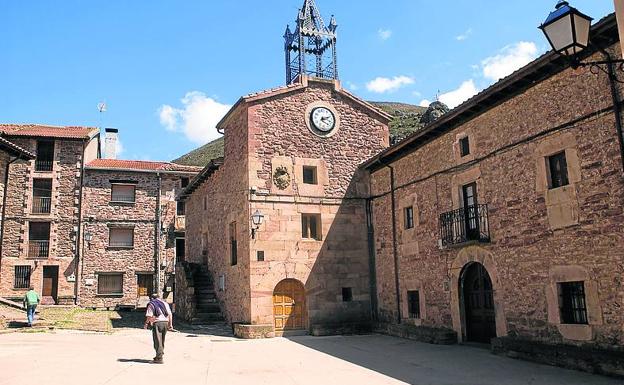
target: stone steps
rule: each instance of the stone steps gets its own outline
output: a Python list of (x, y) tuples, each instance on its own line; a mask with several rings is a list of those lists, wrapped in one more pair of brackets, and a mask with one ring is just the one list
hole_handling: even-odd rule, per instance
[(189, 321), (193, 325), (210, 325), (225, 321), (218, 302), (213, 280), (211, 278), (206, 266), (202, 266), (199, 270), (195, 271), (193, 278), (194, 282), (195, 304), (196, 316)]

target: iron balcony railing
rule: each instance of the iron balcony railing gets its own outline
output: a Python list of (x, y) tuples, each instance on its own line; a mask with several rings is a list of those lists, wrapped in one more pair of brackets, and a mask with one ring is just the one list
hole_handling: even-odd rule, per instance
[(135, 203), (135, 195), (129, 194), (113, 194), (111, 198), (112, 203), (113, 202), (130, 203)]
[(28, 257), (36, 259), (47, 259), (49, 255), (49, 240), (29, 240), (29, 246)]
[(34, 196), (33, 199), (32, 213), (35, 214), (49, 214), (51, 211), (51, 197), (40, 197)]
[(109, 247), (114, 248), (133, 248), (134, 246), (133, 240), (118, 240), (114, 241), (110, 241), (109, 243)]
[(484, 204), (482, 205), (474, 205), (465, 207), (441, 214), (439, 219), (441, 246), (447, 246), (456, 245), (472, 241), (476, 241), (484, 243), (490, 242), (489, 224), (488, 217), (488, 206)]
[(51, 160), (36, 160), (35, 163), (35, 171), (40, 172), (51, 172), (53, 169), (53, 161)]

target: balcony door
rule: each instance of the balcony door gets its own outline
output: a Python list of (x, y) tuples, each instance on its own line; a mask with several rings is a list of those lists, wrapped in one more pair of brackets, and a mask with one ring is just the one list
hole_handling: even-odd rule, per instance
[(466, 234), (466, 240), (479, 240), (479, 221), (478, 212), (477, 189), (476, 181), (475, 182), (462, 186), (463, 205), (464, 211), (464, 218)]

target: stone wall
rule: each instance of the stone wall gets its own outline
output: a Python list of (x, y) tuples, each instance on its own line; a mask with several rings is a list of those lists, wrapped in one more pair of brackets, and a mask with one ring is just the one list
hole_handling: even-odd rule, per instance
[[(83, 196), (83, 235), (86, 231), (92, 235), (92, 242), (85, 244), (82, 251), (80, 286), (80, 305), (97, 308), (123, 306), (141, 307), (146, 305), (147, 297), (138, 297), (137, 274), (152, 274), (155, 281), (157, 268), (160, 275), (160, 282), (153, 287), (167, 300), (173, 303), (173, 292), (165, 289), (174, 287), (175, 259), (175, 235), (176, 207), (175, 196), (180, 190), (180, 175), (172, 174), (161, 174), (160, 198), (162, 231), (159, 237), (160, 249), (160, 264), (156, 260), (156, 214), (159, 184), (158, 175), (154, 172), (111, 171), (92, 169), (86, 169)], [(115, 296), (97, 294), (97, 274), (111, 272), (124, 272), (123, 295)], [(111, 181), (130, 181), (136, 185), (134, 203), (121, 203), (111, 202)], [(110, 248), (109, 243), (109, 229), (115, 227), (134, 227), (134, 246), (130, 248)]]
[[(577, 344), (581, 341), (608, 346), (624, 343), (624, 325), (622, 276), (624, 263), (624, 183), (607, 77), (582, 69), (568, 69), (538, 84), (431, 141), (390, 165), (395, 169), (397, 242), (400, 302), (398, 307), (396, 295), (389, 168), (383, 168), (372, 173), (377, 289), (380, 320), (396, 324), (400, 306), (402, 322), (408, 322), (406, 290), (420, 290), (422, 319), (417, 320), (420, 325), (455, 329), (461, 341), (466, 335), (459, 290), (462, 267), (473, 262), (480, 262), (485, 266), (493, 282), (497, 336), (507, 335), (542, 341)], [(476, 181), (479, 203), (488, 205), (491, 243), (443, 249), (439, 247), (439, 215), (461, 207), (460, 186)], [(589, 324), (570, 328), (560, 322), (556, 290), (556, 282), (585, 280)], [(569, 187), (550, 190), (546, 186), (545, 157), (564, 150), (568, 161)], [(403, 208), (413, 205), (415, 228), (404, 230)], [(464, 136), (470, 137), (471, 155), (460, 157), (458, 142)]]
[[(23, 296), (23, 289), (13, 289), (15, 265), (30, 265), (32, 269), (31, 283), (40, 293), (43, 285), (43, 266), (58, 266), (58, 303), (74, 303), (76, 231), (79, 220), (78, 215), (81, 166), (84, 142), (79, 140), (55, 140), (53, 172), (37, 172), (34, 167), (35, 161), (17, 162), (11, 165), (7, 201), (0, 287), (0, 296), (11, 298)], [(49, 221), (51, 225), (49, 258), (42, 260), (28, 259), (28, 221)], [(34, 178), (52, 178), (51, 214), (32, 214), (33, 180)], [(14, 143), (32, 153), (36, 153), (36, 139), (11, 138)]]
[[(215, 282), (215, 288), (224, 315), (229, 322), (251, 322), (250, 310), (249, 268), (250, 260), (244, 256), (249, 255), (249, 206), (248, 201), (249, 189), (247, 173), (247, 148), (248, 142), (246, 129), (247, 121), (246, 109), (242, 108), (229, 118), (225, 132), (225, 163), (189, 197), (186, 203), (186, 250), (186, 258), (188, 262), (207, 265)], [(233, 222), (237, 223), (238, 263), (233, 267), (230, 262), (229, 225)], [(224, 281), (224, 286), (220, 288), (219, 283)]]

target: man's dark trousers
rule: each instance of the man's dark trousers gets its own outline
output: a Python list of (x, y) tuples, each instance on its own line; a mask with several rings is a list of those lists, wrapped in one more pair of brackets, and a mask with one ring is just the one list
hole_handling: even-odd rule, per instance
[(154, 323), (152, 328), (154, 348), (156, 352), (155, 360), (161, 360), (164, 353), (165, 339), (168, 327), (168, 321), (159, 321)]

